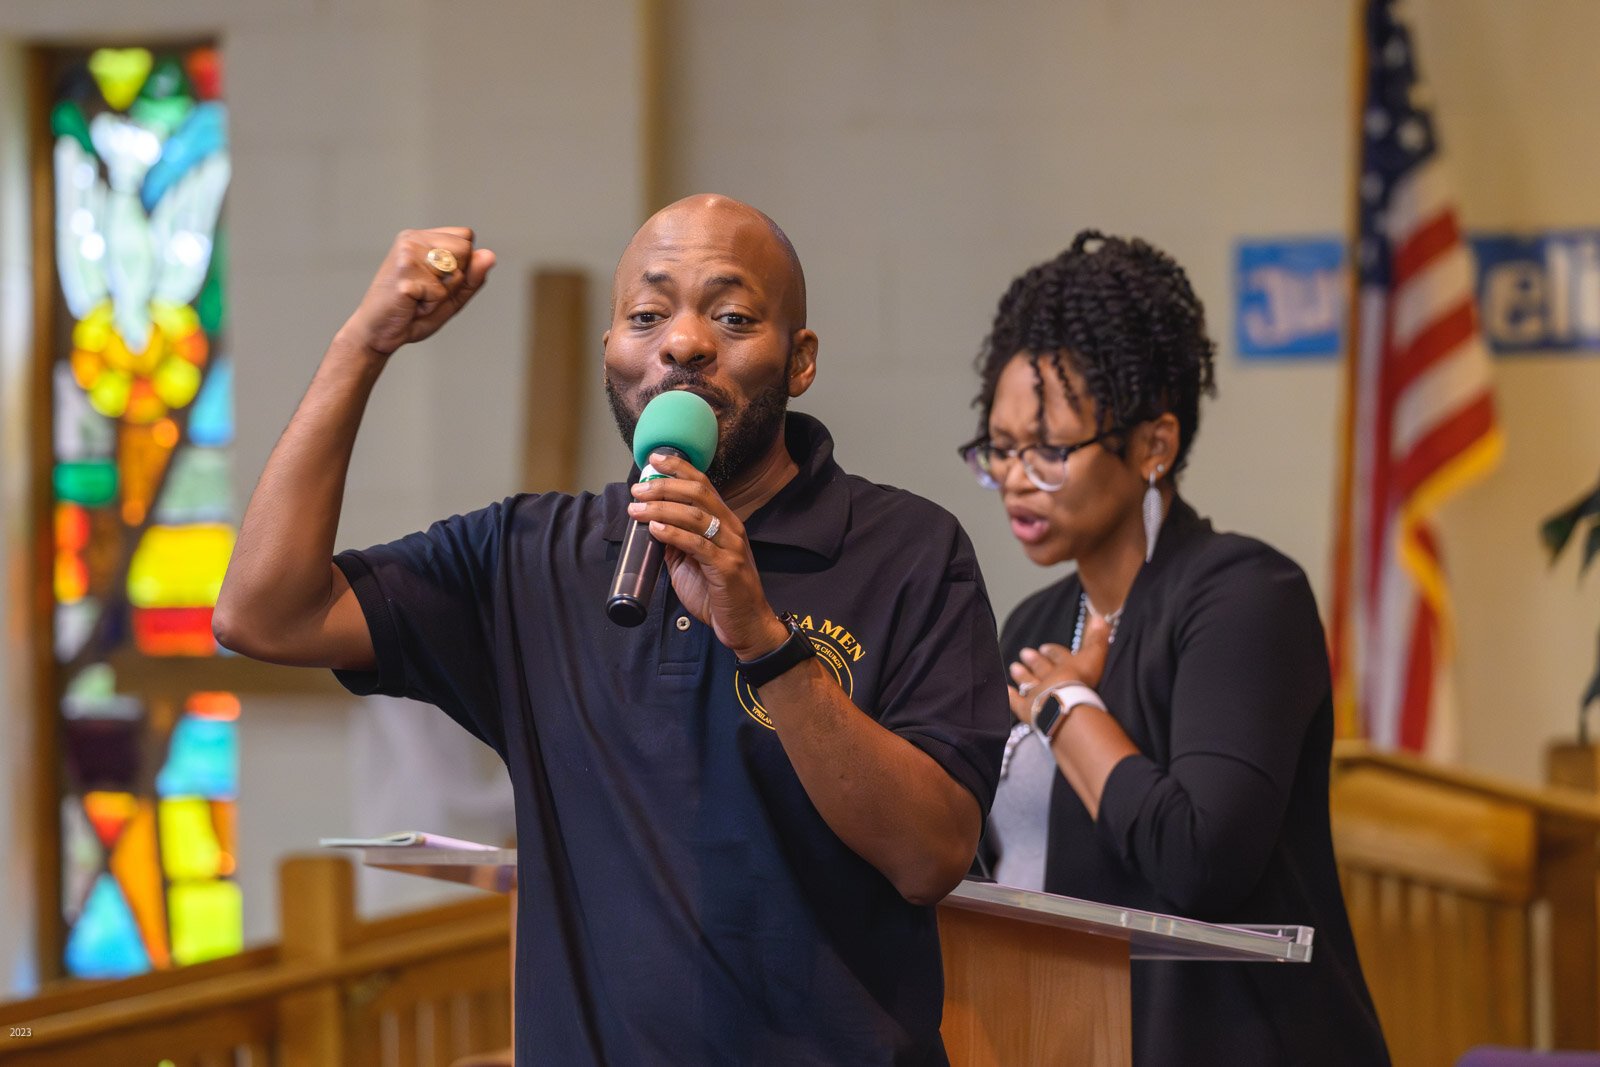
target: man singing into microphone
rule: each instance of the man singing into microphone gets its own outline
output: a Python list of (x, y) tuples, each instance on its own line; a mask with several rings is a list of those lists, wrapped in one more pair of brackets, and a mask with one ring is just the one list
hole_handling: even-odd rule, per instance
[[(464, 228), (405, 232), (397, 240), (360, 305), (336, 336), (252, 496), (216, 612), (216, 636), (227, 647), (270, 662), (331, 667), (353, 692), (401, 695), (435, 704), (503, 757), (514, 785), (519, 849), (516, 1054), (519, 1064), (941, 1064), (942, 976), (934, 904), (958, 883), (973, 857), (1010, 720), (993, 619), (969, 541), (952, 516), (919, 497), (843, 473), (822, 424), (785, 408), (816, 376), (817, 336), (807, 328), (804, 278), (790, 242), (766, 215), (733, 200), (702, 195), (666, 207), (640, 228), (618, 263), (604, 360), (608, 397), (626, 441), (651, 397), (687, 389), (712, 404), (720, 437), (706, 473), (674, 455), (650, 457), (663, 478), (607, 485), (600, 493), (519, 495), (383, 546), (332, 554), (346, 470), (369, 391), (397, 348), (435, 333), (477, 293), (495, 260)], [(636, 521), (664, 544), (668, 581), (658, 582), (643, 625), (624, 629), (606, 618), (604, 603), (621, 542)]]

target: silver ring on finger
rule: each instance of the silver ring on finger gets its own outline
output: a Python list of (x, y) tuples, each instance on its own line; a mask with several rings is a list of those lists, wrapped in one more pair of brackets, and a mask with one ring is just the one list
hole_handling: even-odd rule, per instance
[(714, 540), (721, 527), (720, 518), (713, 516), (702, 535), (705, 540), (710, 541)]
[(455, 272), (459, 266), (457, 258), (451, 250), (441, 247), (434, 247), (427, 250), (424, 258), (427, 264), (442, 277), (447, 277)]
[(1023, 682), (1018, 684), (1017, 688), (1019, 695), (1025, 698), (1031, 694), (1037, 687), (1038, 682)]

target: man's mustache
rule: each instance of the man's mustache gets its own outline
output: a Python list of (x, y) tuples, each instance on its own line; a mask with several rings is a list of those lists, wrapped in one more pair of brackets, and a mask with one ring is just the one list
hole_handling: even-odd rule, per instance
[(706, 400), (718, 411), (731, 409), (734, 405), (732, 397), (724, 390), (710, 383), (703, 375), (679, 368), (670, 372), (666, 378), (641, 392), (638, 397), (640, 409), (651, 400), (665, 392), (681, 389), (695, 394)]

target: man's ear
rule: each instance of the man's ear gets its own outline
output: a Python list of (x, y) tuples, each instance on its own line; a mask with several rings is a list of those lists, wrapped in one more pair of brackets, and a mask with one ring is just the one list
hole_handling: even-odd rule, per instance
[(802, 329), (794, 332), (789, 363), (788, 394), (791, 398), (799, 397), (809, 389), (815, 378), (818, 347), (818, 336), (809, 329)]

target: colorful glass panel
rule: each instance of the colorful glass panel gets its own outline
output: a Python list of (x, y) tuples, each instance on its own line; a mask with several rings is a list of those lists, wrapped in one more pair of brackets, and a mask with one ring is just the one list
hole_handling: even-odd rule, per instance
[(211, 804), (211, 812), (216, 834), (221, 850), (219, 857), (219, 873), (223, 875), (232, 875), (236, 868), (237, 842), (237, 805), (230, 801), (216, 801)]
[(238, 697), (233, 694), (225, 692), (199, 692), (191, 695), (187, 704), (187, 712), (201, 718), (223, 720), (238, 720), (241, 708)]
[[(182, 448), (174, 457), (155, 512), (155, 521), (164, 524), (183, 524), (216, 523), (226, 520), (231, 512), (231, 467), (227, 452), (219, 448)], [(192, 417), (190, 424), (192, 440), (194, 421)]]
[(184, 710), (119, 689), (111, 658), (217, 656), (210, 617), (234, 539), (234, 498), (228, 449), (234, 436), (231, 362), (221, 356), (227, 319), (223, 206), (232, 172), (220, 53), (212, 46), (145, 48), (136, 46), (54, 51), (49, 58), (58, 89), (49, 106), (54, 213), (51, 226), (60, 313), (69, 321), (51, 365), (54, 515), (54, 649), (63, 724), (63, 915), (68, 925), (66, 968), (73, 974), (109, 977), (235, 951), (242, 931), (232, 838), (238, 787), (237, 699), (228, 694), (195, 694)]
[(117, 497), (118, 475), (116, 465), (108, 460), (64, 461), (55, 467), (54, 487), (58, 499), (93, 507), (110, 503)]
[(77, 718), (64, 721), (64, 739), (69, 780), (84, 790), (132, 790), (139, 781), (143, 755), (144, 723), (134, 719), (94, 718)]
[(71, 931), (66, 946), (66, 962), (71, 973), (80, 977), (112, 979), (132, 976), (150, 970), (151, 962), (133, 915), (119, 886), (111, 874), (100, 874), (81, 913)]
[(111, 855), (110, 868), (129, 905), (147, 952), (155, 966), (164, 967), (171, 963), (165, 883), (158, 857), (155, 810), (151, 800), (138, 801), (136, 812)]
[(205, 446), (222, 446), (232, 443), (234, 430), (233, 420), (232, 373), (231, 361), (220, 357), (214, 364), (190, 412), (189, 439), (193, 444)]
[(88, 567), (82, 556), (75, 552), (58, 550), (56, 562), (54, 587), (57, 600), (64, 604), (71, 604), (81, 600), (88, 592)]
[(159, 803), (159, 833), (163, 871), (171, 881), (212, 879), (221, 873), (221, 847), (207, 801), (197, 797), (163, 798)]
[(136, 607), (181, 607), (214, 605), (234, 542), (234, 528), (221, 524), (199, 524), (187, 526), (151, 526), (146, 530), (129, 566), (127, 589), (129, 602)]
[(142, 48), (101, 48), (91, 55), (88, 62), (88, 71), (99, 85), (107, 103), (116, 110), (125, 110), (132, 104), (150, 71), (154, 61), (150, 52)]
[(193, 964), (239, 952), (242, 948), (242, 898), (238, 887), (233, 881), (219, 879), (207, 881), (178, 883), (172, 886), (169, 895), (172, 929), (172, 950), (175, 961), (181, 964)]
[(131, 616), (134, 643), (142, 654), (157, 657), (188, 656), (212, 656), (216, 648), (211, 626), (212, 608), (134, 608)]
[(66, 719), (112, 719), (137, 720), (143, 715), (143, 703), (137, 697), (116, 692), (115, 673), (108, 664), (98, 663), (85, 668), (71, 683), (63, 700), (63, 709)]
[(238, 762), (237, 727), (234, 721), (206, 718), (190, 714), (179, 721), (173, 733), (168, 752), (168, 760), (158, 776), (156, 786), (159, 796), (170, 797), (191, 795), (212, 799), (235, 799), (238, 788)]
[(73, 921), (81, 914), (93, 885), (104, 869), (105, 853), (95, 829), (79, 804), (70, 798), (62, 803), (62, 847), (63, 909)]
[(87, 597), (74, 603), (59, 604), (55, 613), (54, 640), (57, 660), (64, 661), (73, 660), (84, 647), (92, 632), (99, 615), (98, 601)]
[(54, 380), (55, 408), (53, 437), (56, 457), (64, 462), (107, 458), (113, 455), (115, 448), (114, 424), (92, 409), (83, 390), (77, 386), (70, 363), (58, 363)]
[(149, 425), (123, 424), (119, 436), (120, 451), (121, 517), (126, 526), (136, 528), (143, 524), (165, 472), (174, 447), (169, 434), (164, 431), (169, 421), (163, 419)]
[(84, 810), (102, 845), (107, 849), (114, 848), (122, 833), (139, 808), (139, 802), (131, 793), (117, 792), (91, 791), (85, 794), (83, 804)]
[(89, 536), (89, 524), (87, 512), (84, 508), (70, 503), (59, 503), (56, 508), (55, 517), (56, 544), (58, 551), (79, 553), (86, 547)]

